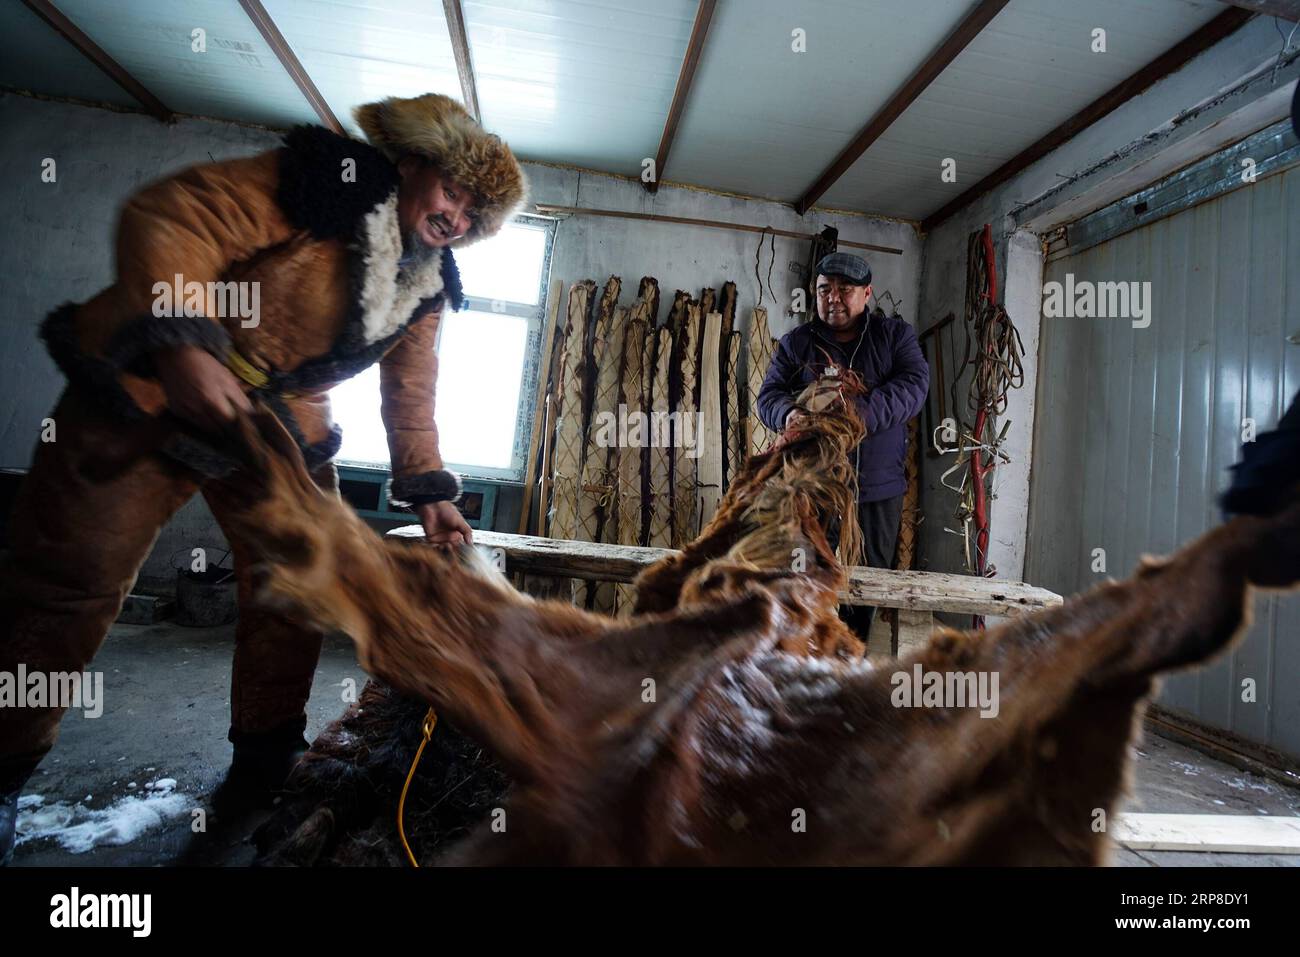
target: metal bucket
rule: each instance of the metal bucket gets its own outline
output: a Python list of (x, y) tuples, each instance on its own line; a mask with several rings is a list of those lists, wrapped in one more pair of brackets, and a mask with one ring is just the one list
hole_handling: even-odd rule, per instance
[(212, 566), (199, 573), (188, 569), (178, 569), (175, 622), (183, 626), (196, 627), (209, 627), (229, 624), (237, 618), (236, 581), (232, 569)]

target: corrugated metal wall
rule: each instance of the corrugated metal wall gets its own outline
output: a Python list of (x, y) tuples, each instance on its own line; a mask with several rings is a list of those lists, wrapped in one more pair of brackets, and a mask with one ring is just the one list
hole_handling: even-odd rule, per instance
[[(1105, 548), (1107, 574), (1126, 577), (1143, 553), (1165, 554), (1219, 522), (1215, 501), (1239, 452), (1243, 419), (1253, 416), (1261, 431), (1272, 427), (1300, 384), (1300, 345), (1287, 344), (1284, 337), (1300, 330), (1300, 167), (1295, 167), (1047, 266), (1044, 281), (1140, 281), (1151, 282), (1151, 324), (1135, 329), (1129, 319), (1043, 318), (1026, 571), (1026, 580), (1068, 595), (1088, 588), (1106, 576), (1092, 572), (1092, 549)], [(1201, 671), (1168, 680), (1159, 702), (1164, 706), (1294, 756), (1300, 756), (1300, 597), (1257, 596), (1253, 629), (1233, 655)], [(1255, 678), (1257, 703), (1242, 702), (1242, 680)]]

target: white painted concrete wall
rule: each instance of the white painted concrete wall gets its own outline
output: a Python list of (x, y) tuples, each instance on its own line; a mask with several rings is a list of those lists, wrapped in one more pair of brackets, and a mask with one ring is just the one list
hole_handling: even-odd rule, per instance
[[(112, 240), (117, 211), (129, 195), (145, 183), (194, 163), (251, 154), (278, 145), (277, 132), (205, 120), (182, 120), (169, 128), (148, 117), (0, 93), (0, 198), (12, 224), (0, 237), (0, 288), (6, 308), (0, 319), (0, 465), (27, 466), (39, 426), (63, 385), (36, 334), (39, 321), (60, 303), (85, 300), (113, 280)], [(610, 274), (623, 277), (624, 302), (630, 303), (643, 274), (658, 278), (666, 305), (677, 287), (694, 292), (732, 280), (738, 284), (738, 317), (744, 329), (758, 296), (753, 273), (758, 234), (607, 218), (572, 217), (559, 224), (551, 274), (566, 284), (589, 277), (601, 284)], [(637, 182), (588, 172), (528, 164), (532, 198), (535, 202), (722, 220), (812, 233), (830, 224), (840, 229), (840, 239), (900, 248), (904, 255), (869, 254), (878, 291), (890, 290), (908, 319), (914, 320), (920, 280), (920, 239), (911, 224), (862, 216), (813, 213), (801, 219), (788, 206), (666, 186), (651, 196)], [(143, 575), (167, 576), (169, 555), (190, 544), (217, 546), (224, 540), (201, 499), (196, 499), (163, 531)], [(771, 283), (780, 307), (764, 292), (773, 334), (782, 335), (796, 323), (785, 311), (798, 280), (787, 264), (807, 260), (808, 243), (777, 237)], [(514, 531), (521, 499), (519, 488), (499, 495), (497, 528)], [(49, 155), (59, 162), (57, 184), (40, 183), (41, 160)], [(760, 270), (766, 281), (769, 255), (765, 247)]]
[[(1013, 394), (1006, 416), (1012, 422), (1005, 447), (1014, 462), (1001, 467), (992, 511), (990, 557), (1003, 579), (1023, 576), (1033, 439), (1038, 337), (1041, 315), (1042, 258), (1032, 234), (1019, 229), (1014, 211), (1033, 203), (1037, 216), (1029, 225), (1040, 230), (1099, 207), (1285, 116), (1299, 60), (1283, 67), (1276, 85), (1269, 85), (1269, 75), (1282, 44), (1269, 18), (1258, 18), (1184, 66), (939, 225), (924, 240), (920, 322), (921, 329), (951, 311), (963, 317), (967, 236), (987, 223), (992, 225), (999, 276), (1009, 314), (1019, 329), (1026, 347), (1024, 388)], [(953, 516), (958, 498), (939, 484), (940, 473), (952, 464), (951, 455), (940, 459), (923, 458), (922, 506), (926, 519), (921, 532), (922, 567), (936, 571), (962, 571), (961, 539), (943, 530), (958, 527)], [(963, 340), (959, 327), (944, 362), (950, 376)], [(957, 394), (965, 402), (966, 381), (961, 382)], [(1243, 78), (1253, 75), (1259, 78), (1242, 88)]]

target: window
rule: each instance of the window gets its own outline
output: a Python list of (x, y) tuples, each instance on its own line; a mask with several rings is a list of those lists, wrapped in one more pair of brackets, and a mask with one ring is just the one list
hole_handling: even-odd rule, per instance
[[(521, 481), (525, 470), (540, 358), (554, 222), (536, 217), (519, 216), (496, 236), (455, 253), (466, 297), (466, 308), (460, 312), (443, 311), (438, 338), (439, 371), (435, 407), (442, 455), (448, 467), (470, 477)], [(334, 418), (344, 432), (339, 462), (387, 469), (390, 464), (385, 431), (380, 417), (379, 372), (377, 364), (331, 391)]]

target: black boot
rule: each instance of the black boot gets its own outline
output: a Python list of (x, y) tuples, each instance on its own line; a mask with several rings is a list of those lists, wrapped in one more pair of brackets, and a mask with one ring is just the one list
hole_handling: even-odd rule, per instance
[(21, 791), (39, 763), (39, 759), (28, 761), (23, 761), (7, 767), (0, 767), (0, 867), (8, 866), (12, 862), (17, 814), (17, 806)]
[(303, 734), (305, 719), (269, 732), (251, 734), (231, 730), (228, 737), (234, 745), (232, 764), (222, 789), (227, 797), (258, 803), (267, 803), (280, 791), (293, 768), (310, 746)]

